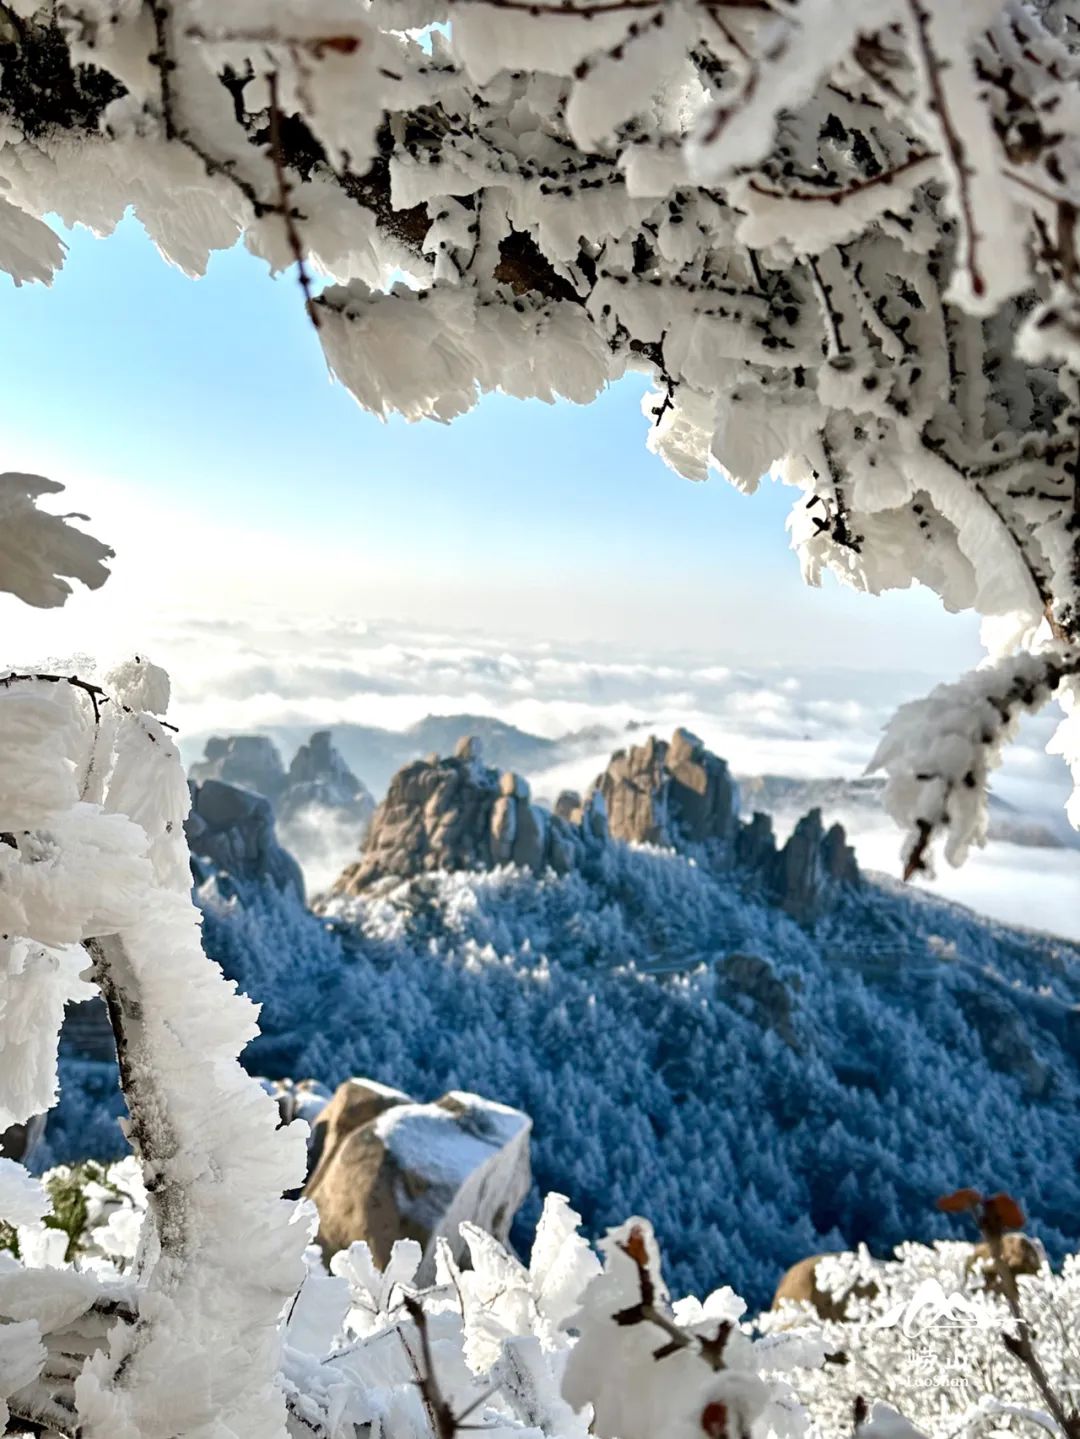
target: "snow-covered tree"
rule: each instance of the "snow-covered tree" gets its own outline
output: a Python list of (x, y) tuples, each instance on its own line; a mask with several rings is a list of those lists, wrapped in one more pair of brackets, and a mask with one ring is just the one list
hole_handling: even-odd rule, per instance
[[(198, 275), (212, 250), (242, 241), (276, 270), (294, 265), (330, 369), (369, 410), (452, 419), (489, 390), (586, 402), (628, 369), (652, 375), (649, 445), (684, 475), (701, 479), (714, 467), (748, 491), (772, 465), (803, 491), (790, 526), (811, 583), (827, 568), (868, 592), (923, 582), (952, 609), (973, 607), (987, 617), (990, 648), (1005, 666), (939, 695), (894, 731), (880, 757), (895, 777), (890, 804), (908, 830), (907, 871), (928, 867), (933, 839), (945, 831), (953, 858), (984, 836), (986, 774), (1021, 712), (1057, 694), (1068, 712), (1056, 743), (1080, 775), (1080, 256), (1077, 249), (1080, 5), (1062, 0), (453, 0), (11, 0), (0, 6), (0, 263), (17, 281), (50, 279), (64, 256), (46, 213), (107, 233), (130, 204), (168, 260)], [(56, 600), (55, 581), (30, 598)]]

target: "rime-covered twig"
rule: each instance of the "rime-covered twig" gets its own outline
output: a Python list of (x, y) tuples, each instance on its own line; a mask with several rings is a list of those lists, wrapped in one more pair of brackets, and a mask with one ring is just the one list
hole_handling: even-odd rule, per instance
[(317, 331), (322, 323), (314, 301), (314, 293), (297, 222), (298, 216), (292, 205), (291, 191), (284, 160), (281, 139), (281, 119), (277, 72), (271, 72), (268, 79), (270, 101), (269, 110), (269, 125), (270, 147), (278, 189), (278, 206), (285, 228), (287, 237), (297, 268), (297, 278), (304, 296), (307, 315)]
[(908, 833), (903, 852), (904, 879), (931, 870), (930, 847), (940, 835), (946, 836), (946, 855), (954, 865), (961, 862), (971, 844), (984, 842), (989, 776), (1024, 713), (1035, 713), (1050, 699), (1065, 678), (1080, 674), (1080, 648), (1059, 648), (1036, 655), (1024, 654), (972, 672), (957, 684), (939, 686), (925, 699), (904, 704), (890, 723), (869, 768), (886, 770), (885, 805)]
[(726, 1321), (721, 1321), (713, 1338), (691, 1333), (680, 1327), (657, 1301), (656, 1285), (651, 1270), (647, 1245), (642, 1230), (633, 1228), (624, 1242), (617, 1246), (633, 1263), (637, 1271), (640, 1289), (640, 1302), (616, 1313), (612, 1317), (617, 1325), (626, 1327), (648, 1322), (666, 1335), (666, 1342), (654, 1352), (653, 1359), (660, 1360), (685, 1349), (697, 1355), (713, 1370), (724, 1369), (724, 1352), (732, 1331), (732, 1325)]

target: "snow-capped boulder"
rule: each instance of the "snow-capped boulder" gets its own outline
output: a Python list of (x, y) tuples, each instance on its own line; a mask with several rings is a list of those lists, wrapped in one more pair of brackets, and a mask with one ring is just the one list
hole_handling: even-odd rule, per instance
[(483, 870), (510, 863), (539, 874), (549, 867), (559, 874), (575, 866), (585, 841), (581, 828), (532, 804), (528, 782), (512, 772), (502, 773), (483, 764), (479, 743), (473, 737), (463, 737), (451, 757), (430, 756), (403, 767), (392, 779), (386, 796), (375, 812), (359, 860), (345, 869), (330, 892), (336, 896), (353, 896), (388, 878), (406, 879), (430, 871)]
[(327, 1257), (357, 1240), (366, 1241), (378, 1266), (385, 1267), (396, 1240), (410, 1237), (422, 1246), (421, 1280), (433, 1277), (435, 1240), (444, 1236), (459, 1259), (465, 1255), (459, 1225), (468, 1220), (506, 1243), (512, 1221), (531, 1185), (529, 1146), (531, 1119), (520, 1111), (466, 1092), (452, 1091), (430, 1105), (414, 1103), (406, 1096), (360, 1079), (342, 1084), (315, 1129), (323, 1133), (320, 1159), (304, 1191), (319, 1211), (319, 1241)]
[(347, 1138), (355, 1131), (372, 1121), (386, 1108), (409, 1102), (409, 1096), (403, 1092), (364, 1078), (353, 1078), (343, 1082), (314, 1115), (305, 1115), (311, 1125), (309, 1185), (315, 1184)]
[(277, 841), (272, 807), (267, 799), (251, 791), (212, 778), (199, 783), (190, 781), (191, 809), (184, 825), (190, 851), (193, 877), (199, 887), (211, 883), (222, 900), (242, 896), (246, 885), (268, 881), (284, 892), (291, 892), (303, 903), (305, 891), (302, 872), (296, 861)]
[(669, 742), (650, 737), (641, 745), (617, 751), (593, 787), (604, 799), (612, 838), (663, 845), (717, 841), (729, 846), (737, 835), (738, 790), (725, 761), (712, 754), (697, 737), (680, 727)]
[(836, 1257), (828, 1254), (817, 1254), (802, 1259), (788, 1269), (779, 1281), (773, 1300), (772, 1309), (780, 1309), (786, 1304), (810, 1305), (821, 1318), (828, 1321), (843, 1321), (847, 1316), (850, 1299), (871, 1297), (875, 1291), (871, 1285), (857, 1285), (838, 1295), (818, 1285), (817, 1270), (822, 1260)]

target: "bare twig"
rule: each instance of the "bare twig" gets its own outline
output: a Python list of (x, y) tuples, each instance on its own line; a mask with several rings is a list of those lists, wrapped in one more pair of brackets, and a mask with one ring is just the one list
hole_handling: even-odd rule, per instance
[(926, 162), (932, 161), (937, 158), (932, 152), (916, 152), (899, 164), (872, 177), (856, 181), (840, 189), (825, 188), (814, 191), (799, 190), (785, 191), (767, 187), (754, 178), (749, 181), (748, 188), (753, 192), (768, 198), (809, 203), (821, 202), (840, 204), (845, 200), (880, 186), (890, 186), (898, 177)]
[(985, 1197), (976, 1189), (964, 1188), (938, 1199), (937, 1207), (945, 1213), (970, 1213), (989, 1249), (996, 1279), (1016, 1326), (1016, 1334), (1002, 1333), (1005, 1349), (1026, 1367), (1041, 1397), (1066, 1439), (1080, 1439), (1080, 1413), (1075, 1408), (1070, 1410), (1055, 1391), (1035, 1349), (1034, 1334), (1024, 1314), (1016, 1275), (1006, 1260), (1003, 1239), (1005, 1232), (1022, 1228), (1025, 1219), (1015, 1200), (1003, 1193)]

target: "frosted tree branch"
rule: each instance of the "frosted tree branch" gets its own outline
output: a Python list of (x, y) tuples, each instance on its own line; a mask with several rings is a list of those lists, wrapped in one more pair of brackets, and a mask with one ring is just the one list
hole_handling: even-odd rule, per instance
[[(546, 5), (499, 0), (378, 0), (362, 13), (342, 0), (265, 7), (198, 0), (44, 5), (18, 0), (0, 26), (1, 175), (18, 242), (0, 252), (15, 280), (48, 278), (63, 258), (41, 216), (55, 212), (108, 233), (130, 202), (163, 253), (193, 275), (239, 237), (275, 270), (293, 266), (332, 373), (371, 411), (452, 419), (489, 391), (585, 403), (629, 369), (654, 376), (649, 447), (688, 478), (719, 471), (748, 491), (770, 467), (803, 492), (790, 525), (809, 582), (828, 570), (868, 593), (922, 582), (952, 609), (973, 608), (997, 621), (1001, 653), (1080, 641), (1080, 257), (1077, 252), (1080, 43), (1075, 1), (983, 0), (962, 7), (936, 0), (723, 4), (678, 0)], [(17, 574), (15, 545), (0, 557)], [(333, 282), (315, 295), (316, 271)]]

